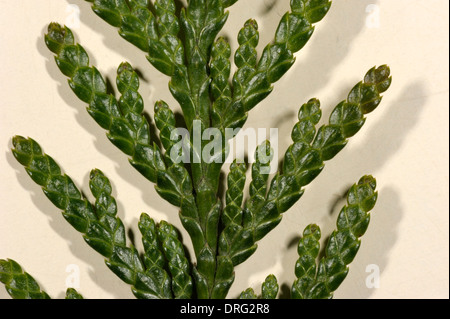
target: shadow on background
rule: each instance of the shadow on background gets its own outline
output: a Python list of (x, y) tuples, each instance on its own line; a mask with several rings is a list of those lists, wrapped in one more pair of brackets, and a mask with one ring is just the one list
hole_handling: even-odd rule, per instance
[[(362, 129), (361, 134), (365, 137), (359, 147), (349, 148), (349, 144), (333, 161), (333, 174), (327, 174), (327, 169), (331, 169), (327, 163), (321, 175), (306, 188), (307, 197), (306, 201), (300, 201), (298, 210), (305, 213), (298, 219), (311, 221), (319, 224), (322, 229), (322, 237), (326, 238), (335, 228), (337, 215), (345, 202), (339, 194), (324, 204), (324, 197), (329, 198), (336, 190), (336, 181), (349, 181), (349, 176), (353, 176), (353, 183), (359, 180), (362, 175), (371, 174), (376, 178), (378, 173), (401, 148), (408, 135), (419, 121), (421, 112), (426, 102), (425, 89), (421, 83), (414, 83), (403, 89), (400, 97), (394, 100), (387, 105), (382, 103), (380, 107), (388, 108), (381, 119), (366, 132)], [(378, 180), (379, 195), (377, 203), (372, 213), (372, 221), (366, 234), (362, 239), (361, 248), (350, 268), (349, 277), (356, 273), (355, 279), (366, 276), (366, 268), (370, 263), (379, 266), (381, 275), (388, 263), (390, 250), (397, 240), (397, 229), (404, 213), (401, 204), (400, 192), (392, 186), (388, 180)], [(289, 241), (283, 264), (286, 268), (279, 281), (289, 285), (293, 283), (293, 268), (297, 258), (296, 247), (299, 237), (295, 237)], [(345, 281), (337, 292), (340, 298), (369, 298), (375, 290), (364, 287), (357, 291)], [(330, 217), (330, 209), (333, 205), (334, 207)], [(419, 97), (411, 99), (411, 94)], [(345, 191), (350, 186), (346, 184)], [(365, 285), (361, 282), (359, 288)], [(370, 113), (367, 120), (370, 121)]]

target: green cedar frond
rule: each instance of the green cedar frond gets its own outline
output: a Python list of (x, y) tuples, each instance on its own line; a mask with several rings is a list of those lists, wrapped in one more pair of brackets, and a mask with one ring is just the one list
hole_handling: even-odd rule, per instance
[(170, 76), (174, 71), (175, 65), (184, 63), (184, 48), (178, 37), (180, 26), (179, 20), (175, 14), (175, 4), (173, 0), (157, 0), (154, 5), (155, 12), (150, 11), (150, 2), (147, 0), (86, 0), (93, 3), (92, 8), (97, 15), (111, 25), (119, 28), (119, 34), (125, 39), (148, 54), (147, 58), (159, 71)]
[(168, 267), (172, 277), (172, 288), (176, 298), (184, 299), (191, 298), (193, 291), (193, 283), (190, 274), (190, 265), (185, 255), (184, 248), (180, 240), (176, 229), (168, 223), (163, 221), (159, 225), (157, 229), (158, 239), (160, 242), (165, 256), (168, 262)]
[[(251, 236), (242, 238), (231, 250), (235, 251), (234, 256), (245, 256), (244, 258), (234, 259), (235, 266), (242, 262), (251, 255), (255, 243), (263, 237), (280, 222), (282, 214), (294, 204), (303, 194), (303, 187), (310, 183), (323, 169), (324, 161), (333, 158), (347, 143), (347, 139), (354, 135), (365, 123), (364, 110), (371, 109), (374, 104), (378, 105), (381, 100), (380, 94), (388, 88), (391, 80), (387, 66), (377, 68), (373, 68), (366, 74), (364, 82), (358, 83), (351, 91), (347, 101), (341, 102), (334, 110), (331, 115), (329, 124), (321, 127), (317, 132), (314, 126), (318, 123), (321, 114), (318, 100), (312, 99), (301, 107), (299, 113), (299, 121), (295, 126), (292, 134), (294, 142), (287, 150), (283, 164), (284, 171), (275, 175), (266, 194), (264, 176), (257, 177), (262, 179), (261, 184), (260, 197), (256, 201), (257, 205), (247, 205), (246, 216), (255, 216), (252, 223), (244, 224), (242, 235), (251, 230)], [(250, 204), (253, 194), (258, 194), (258, 188), (250, 187)]]
[(309, 293), (309, 290), (315, 281), (315, 277), (317, 272), (317, 267), (316, 260), (320, 251), (320, 245), (319, 241), (321, 237), (321, 231), (319, 226), (313, 224), (307, 226), (304, 231), (301, 239), (298, 245), (298, 250), (299, 258), (295, 265), (295, 271), (296, 279), (292, 286), (291, 299), (306, 299)]
[[(87, 243), (104, 257), (107, 266), (130, 287), (137, 298), (225, 298), (235, 278), (235, 267), (245, 261), (256, 251), (258, 242), (281, 222), (282, 215), (300, 199), (308, 185), (320, 174), (326, 162), (336, 156), (365, 123), (367, 115), (377, 108), (392, 80), (389, 67), (385, 65), (370, 69), (365, 76), (333, 110), (327, 124), (317, 127), (322, 115), (319, 99), (312, 99), (301, 106), (291, 135), (293, 143), (286, 150), (280, 171), (269, 177), (273, 151), (268, 140), (258, 146), (252, 166), (248, 194), (245, 188), (247, 165), (236, 160), (231, 164), (223, 200), (220, 190), (221, 172), (229, 151), (228, 143), (246, 123), (250, 111), (273, 91), (273, 85), (295, 64), (295, 54), (303, 48), (312, 36), (316, 24), (324, 18), (331, 6), (330, 0), (290, 0), (290, 10), (281, 17), (272, 42), (264, 45), (260, 57), (257, 52), (260, 36), (256, 20), (248, 19), (237, 35), (238, 47), (234, 53), (227, 39), (218, 36), (228, 18), (228, 8), (238, 0), (188, 0), (185, 7), (174, 0), (87, 0), (96, 14), (118, 30), (122, 37), (145, 52), (150, 63), (158, 70), (169, 77), (168, 89), (180, 106), (189, 136), (179, 136), (175, 113), (164, 100), (155, 103), (154, 116), (159, 142), (151, 138), (149, 117), (144, 114), (144, 98), (139, 94), (140, 81), (137, 73), (127, 61), (118, 66), (116, 83), (120, 96), (116, 97), (108, 91), (105, 79), (95, 67), (90, 65), (86, 49), (76, 43), (71, 29), (52, 22), (45, 37), (46, 46), (55, 54), (55, 61), (77, 97), (87, 104), (87, 112), (104, 129), (109, 140), (127, 156), (132, 166), (153, 183), (158, 194), (179, 209), (179, 217), (192, 242), (195, 264), (188, 260), (181, 238), (174, 226), (164, 221), (158, 223), (143, 212), (138, 223), (144, 248), (143, 254), (126, 242), (124, 225), (117, 215), (117, 207), (108, 178), (99, 170), (91, 171), (89, 185), (96, 203), (90, 203), (50, 156), (46, 155), (34, 140), (18, 136), (13, 138), (13, 154), (53, 204), (61, 210), (64, 217), (83, 237)], [(317, 263), (321, 233), (317, 225), (311, 224), (304, 231), (298, 247), (299, 258), (295, 266), (296, 279), (292, 286), (292, 298), (330, 298), (348, 273), (348, 265), (353, 259), (360, 246), (360, 237), (365, 233), (377, 195), (373, 177), (365, 176), (349, 190), (348, 203), (339, 214), (336, 231), (332, 233), (323, 258)], [(33, 279), (15, 261), (0, 259), (0, 278), (13, 298), (48, 298)], [(241, 293), (240, 299), (275, 299), (279, 291), (277, 279), (272, 274), (263, 282), (260, 297), (250, 288)], [(213, 152), (205, 135), (221, 142), (220, 147)], [(73, 289), (67, 289), (66, 299), (82, 299), (81, 295)], [(232, 57), (236, 68), (232, 75)]]
[[(318, 100), (312, 99), (301, 107), (299, 113), (299, 121), (294, 127), (292, 134), (294, 144), (289, 147), (286, 153), (283, 165), (283, 172), (277, 173), (271, 182), (267, 192), (266, 184), (268, 175), (261, 174), (258, 162), (254, 163), (252, 171), (253, 180), (250, 186), (250, 197), (244, 212), (243, 224), (233, 227), (233, 240), (223, 232), (220, 239), (217, 276), (217, 289), (224, 292), (226, 283), (231, 285), (234, 280), (233, 267), (243, 262), (254, 253), (257, 248), (256, 243), (280, 223), (283, 213), (293, 205), (303, 194), (303, 187), (310, 183), (322, 170), (324, 166), (324, 161), (332, 158), (347, 144), (347, 140), (361, 128), (365, 121), (364, 115), (373, 110), (381, 101), (381, 93), (387, 90), (391, 82), (390, 72), (388, 66), (382, 66), (368, 71), (363, 82), (358, 83), (350, 92), (347, 100), (340, 103), (331, 114), (329, 124), (322, 126), (317, 132), (315, 126), (321, 118), (320, 104)], [(327, 130), (335, 132), (335, 137), (331, 134), (326, 135)]]
[(164, 292), (164, 295), (171, 299), (172, 293), (172, 287), (171, 278), (167, 272), (168, 263), (163, 252), (162, 244), (158, 237), (157, 226), (154, 220), (146, 214), (142, 213), (138, 225), (138, 226), (142, 236), (142, 240), (145, 252), (143, 256), (143, 260), (146, 267), (147, 271), (153, 274), (155, 279), (157, 282), (160, 291)]

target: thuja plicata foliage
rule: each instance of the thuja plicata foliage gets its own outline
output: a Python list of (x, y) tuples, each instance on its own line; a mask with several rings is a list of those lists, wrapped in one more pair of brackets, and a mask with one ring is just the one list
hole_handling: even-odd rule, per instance
[[(158, 131), (151, 135), (149, 117), (144, 116), (144, 101), (139, 92), (139, 76), (130, 64), (125, 62), (118, 67), (116, 82), (119, 98), (109, 91), (105, 79), (95, 67), (90, 65), (88, 55), (83, 47), (77, 43), (70, 29), (55, 23), (50, 24), (45, 39), (46, 45), (55, 56), (55, 61), (76, 96), (87, 105), (87, 111), (106, 132), (107, 138), (128, 157), (131, 165), (152, 183), (160, 196), (178, 208), (180, 221), (192, 240), (193, 258), (187, 255), (178, 230), (166, 221), (157, 221), (143, 212), (138, 225), (145, 251), (141, 252), (126, 241), (126, 229), (117, 214), (117, 206), (110, 182), (101, 170), (95, 169), (90, 174), (89, 188), (96, 202), (87, 200), (68, 175), (63, 174), (58, 164), (31, 138), (13, 137), (13, 155), (53, 204), (62, 211), (62, 215), (83, 237), (87, 244), (104, 257), (107, 267), (129, 286), (136, 298), (225, 298), (235, 279), (235, 267), (250, 258), (263, 238), (281, 222), (283, 214), (301, 198), (307, 185), (315, 179), (324, 168), (324, 163), (333, 158), (362, 127), (368, 114), (376, 109), (392, 81), (388, 66), (373, 67), (350, 91), (346, 100), (339, 103), (331, 113), (328, 123), (317, 127), (322, 115), (319, 100), (311, 99), (300, 107), (297, 122), (292, 131), (292, 144), (287, 148), (278, 172), (270, 177), (267, 169), (274, 153), (268, 140), (257, 147), (254, 162), (250, 164), (236, 159), (229, 167), (224, 198), (220, 197), (221, 172), (229, 152), (229, 142), (246, 122), (250, 111), (273, 91), (273, 86), (294, 64), (295, 54), (303, 48), (313, 34), (316, 24), (322, 20), (331, 8), (331, 0), (290, 0), (290, 11), (282, 16), (273, 40), (258, 55), (259, 35), (257, 22), (252, 19), (245, 22), (237, 37), (239, 46), (233, 55), (227, 38), (217, 36), (225, 24), (229, 13), (225, 10), (238, 0), (188, 0), (186, 6), (171, 0), (92, 0), (92, 10), (102, 19), (119, 30), (122, 37), (144, 51), (150, 63), (158, 70), (169, 77), (169, 90), (181, 107), (187, 137), (176, 134), (175, 114), (168, 104), (159, 100), (154, 106), (154, 122)], [(365, 175), (348, 190), (347, 202), (338, 215), (336, 226), (324, 247), (320, 247), (321, 229), (313, 223), (305, 228), (298, 244), (298, 261), (292, 266), (296, 279), (291, 285), (290, 297), (299, 299), (330, 298), (348, 274), (349, 268), (361, 244), (360, 238), (366, 232), (377, 195), (375, 178)], [(49, 298), (34, 279), (14, 260), (0, 260), (0, 280), (13, 298)], [(241, 299), (275, 299), (280, 291), (275, 275), (269, 275), (257, 293), (251, 287), (240, 294)], [(214, 128), (222, 145), (206, 158), (202, 156), (209, 141), (194, 142), (196, 129), (201, 133)], [(68, 289), (66, 299), (83, 298), (76, 290)], [(248, 168), (250, 172), (249, 190), (245, 189)], [(232, 57), (237, 70), (231, 75)], [(234, 134), (224, 134), (230, 128)]]

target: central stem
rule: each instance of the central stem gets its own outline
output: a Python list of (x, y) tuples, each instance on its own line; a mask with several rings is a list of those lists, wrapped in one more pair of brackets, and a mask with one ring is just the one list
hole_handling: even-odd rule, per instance
[[(221, 202), (217, 197), (218, 185), (222, 163), (207, 163), (202, 155), (204, 144), (202, 140), (204, 130), (211, 127), (210, 111), (212, 103), (210, 96), (210, 87), (211, 81), (209, 71), (210, 53), (212, 45), (218, 33), (222, 29), (227, 17), (220, 0), (190, 0), (186, 9), (181, 12), (181, 22), (185, 36), (185, 47), (189, 93), (189, 104), (194, 107), (187, 112), (193, 116), (187, 118), (187, 126), (193, 140), (191, 169), (200, 226), (204, 237), (204, 246), (196, 252), (197, 263), (194, 270), (194, 274), (198, 298), (205, 299), (211, 298), (215, 279), (218, 235), (218, 228), (221, 212)], [(200, 123), (200, 128), (195, 127), (196, 122)]]

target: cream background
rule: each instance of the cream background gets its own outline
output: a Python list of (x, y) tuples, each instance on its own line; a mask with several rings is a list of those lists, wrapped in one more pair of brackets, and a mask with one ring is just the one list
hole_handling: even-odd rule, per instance
[[(235, 283), (229, 296), (233, 297), (250, 285), (259, 291), (261, 282), (269, 272), (277, 275), (280, 283), (292, 283), (296, 253), (295, 245), (289, 245), (308, 223), (316, 222), (321, 226), (324, 234), (330, 234), (338, 212), (329, 210), (346, 188), (365, 174), (373, 174), (378, 180), (379, 198), (370, 226), (348, 276), (336, 294), (335, 298), (449, 298), (449, 234), (448, 219), (449, 197), (448, 151), (449, 109), (448, 78), (448, 17), (449, 1), (442, 0), (336, 0), (324, 21), (318, 24), (313, 38), (298, 56), (297, 62), (287, 75), (277, 83), (275, 91), (252, 112), (245, 127), (279, 127), (280, 157), (290, 142), (289, 136), (299, 106), (312, 97), (320, 97), (325, 118), (370, 67), (386, 63), (390, 65), (394, 80), (381, 105), (368, 119), (362, 130), (335, 159), (327, 163), (325, 170), (307, 189), (305, 195), (285, 216), (281, 224), (259, 243), (259, 249), (248, 261), (237, 268)], [(52, 297), (62, 297), (73, 264), (79, 268), (80, 292), (87, 298), (133, 298), (129, 288), (107, 269), (101, 257), (84, 243), (80, 235), (65, 222), (60, 213), (47, 199), (11, 155), (11, 137), (15, 134), (34, 137), (84, 192), (88, 195), (88, 172), (95, 167), (102, 169), (111, 180), (125, 226), (134, 230), (136, 246), (141, 249), (140, 238), (136, 225), (141, 212), (145, 211), (158, 220), (165, 219), (180, 227), (176, 209), (158, 197), (152, 185), (128, 164), (126, 157), (107, 140), (103, 132), (84, 110), (85, 106), (71, 91), (44, 44), (43, 37), (47, 24), (52, 21), (71, 24), (77, 40), (86, 48), (94, 65), (112, 81), (118, 64), (127, 59), (145, 75), (140, 91), (146, 101), (147, 112), (153, 114), (152, 103), (162, 98), (173, 107), (177, 106), (167, 89), (167, 77), (159, 74), (136, 48), (120, 38), (116, 31), (96, 17), (84, 0), (0, 0), (0, 98), (0, 258), (14, 258), (31, 274)], [(280, 18), (288, 8), (289, 0), (240, 0), (231, 10), (231, 15), (222, 33), (234, 40), (240, 26), (250, 17), (255, 17), (260, 25), (261, 45), (269, 42)], [(380, 288), (366, 288), (366, 266), (377, 264), (380, 270)], [(70, 5), (79, 6), (81, 22), (77, 25), (73, 9)], [(0, 287), (0, 298), (9, 298), (4, 289)], [(190, 248), (189, 240), (183, 229), (185, 244)]]

